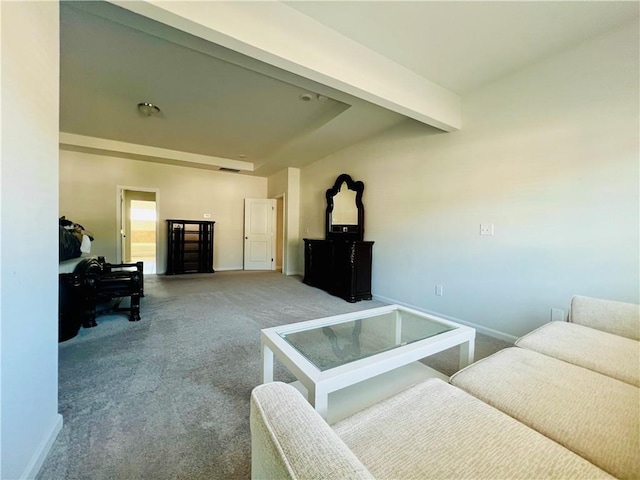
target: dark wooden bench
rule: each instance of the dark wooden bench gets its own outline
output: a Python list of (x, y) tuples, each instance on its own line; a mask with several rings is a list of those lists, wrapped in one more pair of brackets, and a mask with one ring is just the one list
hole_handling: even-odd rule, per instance
[[(63, 341), (76, 336), (81, 324), (85, 329), (97, 326), (96, 317), (100, 314), (116, 312), (129, 312), (129, 321), (140, 321), (140, 299), (144, 294), (143, 262), (120, 264), (108, 264), (103, 257), (95, 257), (80, 262), (73, 273), (59, 274), (59, 341)], [(130, 297), (129, 307), (122, 307), (121, 303), (124, 297)], [(114, 304), (106, 308), (99, 308), (99, 305), (115, 300)]]

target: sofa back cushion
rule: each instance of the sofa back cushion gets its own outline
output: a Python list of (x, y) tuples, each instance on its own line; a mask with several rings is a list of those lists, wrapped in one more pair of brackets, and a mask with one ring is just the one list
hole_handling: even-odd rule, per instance
[(535, 330), (516, 341), (516, 346), (541, 353), (558, 359), (608, 376), (640, 388), (640, 342), (624, 337), (581, 325), (562, 321), (552, 321)]
[(569, 316), (569, 321), (578, 324), (636, 340), (640, 340), (640, 305), (577, 295), (572, 298)]

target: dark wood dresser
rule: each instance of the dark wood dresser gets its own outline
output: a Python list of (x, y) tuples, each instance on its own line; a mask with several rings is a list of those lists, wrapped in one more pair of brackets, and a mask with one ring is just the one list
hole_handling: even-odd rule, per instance
[(311, 286), (317, 287), (351, 302), (372, 299), (371, 286), (372, 258), (373, 241), (328, 240), (304, 239), (304, 256), (305, 266), (303, 282)]
[(213, 264), (214, 232), (214, 221), (167, 219), (168, 227), (167, 261), (166, 274), (169, 275), (191, 273), (214, 273)]
[(364, 207), (362, 199), (365, 184), (361, 181), (355, 181), (347, 174), (341, 174), (337, 178), (333, 186), (326, 191), (325, 230), (325, 239), (304, 239), (304, 283), (324, 290), (349, 302), (372, 299), (371, 283), (372, 275), (372, 259), (373, 241), (364, 241)]

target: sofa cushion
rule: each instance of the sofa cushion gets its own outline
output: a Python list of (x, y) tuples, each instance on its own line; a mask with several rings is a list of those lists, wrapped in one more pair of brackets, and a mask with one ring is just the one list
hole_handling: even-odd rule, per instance
[(490, 406), (439, 379), (429, 379), (333, 425), (335, 431), (377, 479), (437, 479), (456, 478), (460, 479), (555, 478), (611, 478), (608, 474), (561, 446)]
[(623, 337), (573, 323), (555, 321), (546, 324), (516, 341), (516, 346), (541, 353), (606, 375), (636, 386), (640, 387), (640, 342)]
[(294, 387), (280, 382), (274, 382), (256, 387), (252, 392), (250, 411), (250, 423), (252, 443), (252, 478), (257, 479), (339, 479), (374, 479), (363, 465)]
[(559, 443), (615, 476), (621, 478), (640, 478), (640, 421), (639, 417), (640, 389), (609, 377), (533, 351), (512, 347), (500, 351), (467, 367), (453, 375), (450, 382)]
[(636, 340), (640, 340), (640, 305), (576, 295), (572, 298), (569, 316), (570, 322), (582, 325)]

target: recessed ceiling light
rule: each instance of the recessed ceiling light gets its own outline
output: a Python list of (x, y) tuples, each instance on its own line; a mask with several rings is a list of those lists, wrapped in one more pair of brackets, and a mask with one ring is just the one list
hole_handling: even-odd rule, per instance
[(311, 94), (307, 93), (300, 95), (299, 99), (306, 102), (310, 101), (314, 98), (313, 97)]
[(142, 103), (138, 103), (137, 107), (140, 112), (145, 116), (149, 117), (160, 113), (160, 108), (157, 106), (151, 103), (147, 102), (140, 102)]

